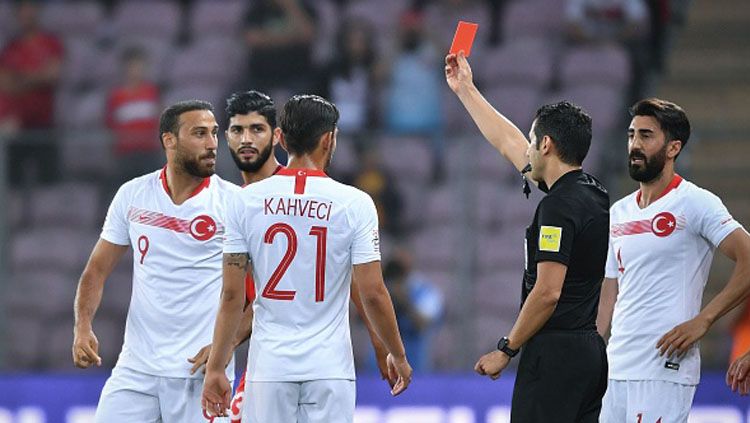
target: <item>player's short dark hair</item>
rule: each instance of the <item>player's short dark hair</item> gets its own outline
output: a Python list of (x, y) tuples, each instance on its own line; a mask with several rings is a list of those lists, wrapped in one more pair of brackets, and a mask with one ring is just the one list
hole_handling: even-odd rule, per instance
[(689, 121), (685, 112), (680, 106), (672, 102), (656, 98), (647, 98), (639, 101), (635, 104), (629, 110), (631, 117), (640, 116), (650, 116), (656, 119), (662, 129), (665, 133), (666, 141), (678, 140), (681, 141), (683, 150), (686, 145), (690, 136), (691, 128)]
[(320, 137), (324, 134), (335, 130), (339, 117), (339, 112), (333, 103), (317, 95), (294, 95), (284, 106), (280, 118), (280, 125), (289, 153), (297, 155), (309, 154), (317, 148)]
[(254, 90), (237, 92), (233, 93), (226, 101), (226, 106), (225, 110), (228, 121), (236, 115), (244, 115), (256, 112), (265, 118), (272, 129), (276, 127), (276, 109), (273, 100), (266, 94)]
[(159, 138), (163, 148), (164, 146), (163, 134), (168, 132), (176, 135), (179, 130), (179, 117), (184, 113), (199, 110), (206, 110), (212, 112), (214, 111), (212, 104), (206, 101), (200, 100), (188, 100), (178, 102), (168, 107), (161, 113), (159, 123)]
[(539, 148), (538, 144), (545, 135), (550, 137), (553, 141), (561, 161), (569, 165), (580, 166), (588, 153), (590, 147), (592, 135), (592, 118), (578, 106), (566, 101), (545, 105), (539, 108), (536, 113), (534, 131), (537, 141), (537, 148)]

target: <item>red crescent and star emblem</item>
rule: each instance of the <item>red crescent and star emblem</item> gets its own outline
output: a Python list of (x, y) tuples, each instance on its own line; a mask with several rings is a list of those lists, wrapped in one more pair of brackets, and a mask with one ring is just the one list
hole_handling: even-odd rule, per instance
[(666, 237), (673, 233), (676, 228), (677, 224), (676, 219), (674, 215), (668, 212), (663, 212), (658, 214), (652, 219), (651, 224), (651, 229), (654, 234), (659, 237)]
[(216, 232), (217, 228), (215, 221), (210, 216), (206, 215), (200, 215), (195, 218), (191, 221), (189, 229), (190, 233), (195, 239), (200, 241), (204, 241), (208, 240), (212, 238)]

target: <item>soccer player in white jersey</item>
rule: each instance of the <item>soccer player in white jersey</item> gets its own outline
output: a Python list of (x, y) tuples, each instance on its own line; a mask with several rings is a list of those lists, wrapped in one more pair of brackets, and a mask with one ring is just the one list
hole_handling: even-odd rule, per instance
[[(612, 321), (611, 336), (608, 344), (609, 380), (600, 419), (604, 423), (639, 422), (646, 423), (687, 421), (700, 371), (699, 341), (715, 321), (741, 302), (750, 289), (750, 236), (732, 217), (718, 197), (675, 174), (675, 161), (687, 142), (690, 134), (690, 124), (684, 111), (676, 104), (658, 99), (645, 99), (631, 107), (632, 118), (628, 132), (629, 174), (640, 184), (640, 189), (615, 203), (611, 208), (609, 253), (601, 299), (598, 322), (600, 332), (605, 333)], [(722, 290), (701, 310), (701, 300), (714, 252), (717, 248), (736, 263), (733, 274)]]
[[(98, 341), (92, 329), (92, 322), (101, 299), (105, 281), (118, 261), (130, 246), (133, 250), (133, 286), (122, 351), (114, 368), (102, 391), (96, 414), (96, 421), (110, 423), (159, 421), (167, 423), (205, 422), (199, 400), (203, 381), (201, 375), (191, 375), (187, 358), (210, 340), (221, 293), (221, 271), (226, 199), (240, 188), (214, 175), (218, 128), (210, 103), (193, 100), (178, 103), (165, 109), (160, 118), (160, 139), (166, 153), (167, 163), (164, 168), (129, 181), (118, 190), (109, 208), (100, 238), (96, 244), (80, 279), (75, 302), (75, 323), (72, 353), (75, 365), (82, 368), (102, 364), (98, 352)], [(233, 377), (233, 365), (226, 367), (226, 377)]]
[(224, 287), (213, 340), (213, 350), (208, 362), (202, 400), (204, 409), (213, 415), (225, 415), (232, 389), (222, 369), (230, 354), (244, 300), (244, 274), (251, 265), (257, 296), (254, 305), (253, 334), (250, 341), (245, 405), (242, 418), (244, 423), (271, 422), (352, 422), (355, 402), (354, 365), (349, 329), (348, 304), (352, 276), (357, 280), (364, 309), (375, 331), (388, 350), (389, 371), (398, 379), (391, 391), (396, 396), (409, 386), (412, 372), (405, 355), (391, 301), (382, 279), (377, 216), (373, 201), (362, 191), (329, 179), (325, 172), (335, 149), (338, 112), (333, 104), (318, 96), (294, 96), (284, 107), (280, 121), (280, 141), (290, 156), (288, 168), (241, 191), (228, 204), (224, 259)]
[[(228, 122), (225, 134), (230, 153), (242, 176), (245, 187), (274, 175), (283, 168), (275, 158), (273, 151), (278, 142), (276, 112), (273, 100), (265, 94), (255, 91), (234, 92), (227, 100), (225, 112)], [(254, 283), (251, 276), (247, 274), (245, 287), (247, 300), (233, 346), (238, 346), (251, 336), (252, 310), (251, 305), (255, 298)], [(369, 332), (381, 374), (384, 380), (388, 378), (386, 361), (387, 351), (377, 335), (373, 333), (372, 328), (363, 312), (361, 302), (353, 290), (352, 299)], [(245, 377), (243, 376), (232, 399), (229, 415), (231, 422), (241, 422), (241, 413), (244, 394)], [(206, 365), (212, 346), (208, 344), (187, 360), (192, 364), (191, 373), (195, 373)]]

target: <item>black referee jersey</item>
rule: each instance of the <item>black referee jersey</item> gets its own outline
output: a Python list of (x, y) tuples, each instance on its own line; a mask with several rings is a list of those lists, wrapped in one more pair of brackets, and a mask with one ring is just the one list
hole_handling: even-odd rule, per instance
[(547, 191), (545, 186), (539, 186), (548, 193), (538, 204), (533, 221), (526, 231), (526, 268), (524, 274), (522, 290), (522, 302), (526, 299), (536, 282), (537, 274), (537, 263), (543, 261), (553, 261), (561, 263), (568, 267), (558, 304), (553, 314), (542, 330), (562, 330), (595, 329), (600, 290), (605, 268), (608, 246), (609, 220), (609, 197), (605, 188), (592, 176), (580, 170), (574, 170), (563, 175)]
[(513, 393), (511, 423), (597, 423), (607, 382), (607, 362), (604, 342), (596, 331), (596, 318), (608, 247), (609, 217), (609, 197), (605, 188), (592, 176), (580, 170), (574, 170), (563, 175), (548, 189), (542, 184), (539, 188), (548, 193), (538, 204), (533, 221), (526, 231), (526, 266), (523, 279), (522, 300), (526, 300), (537, 280), (537, 262), (554, 261), (568, 266), (558, 304), (552, 315), (542, 328), (523, 346)]

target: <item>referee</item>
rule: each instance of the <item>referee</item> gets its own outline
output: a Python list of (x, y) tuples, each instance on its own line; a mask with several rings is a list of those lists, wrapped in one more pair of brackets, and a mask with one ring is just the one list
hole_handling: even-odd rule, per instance
[(487, 140), (520, 171), (548, 194), (538, 204), (532, 223), (526, 230), (526, 264), (523, 278), (521, 311), (511, 331), (497, 342), (497, 350), (482, 356), (474, 367), (477, 373), (496, 379), (523, 347), (514, 388), (511, 412), (511, 423), (554, 422), (586, 423), (598, 421), (607, 381), (607, 362), (604, 342), (596, 330), (596, 318), (608, 247), (609, 217), (609, 198), (606, 190), (594, 177), (582, 171), (581, 166), (591, 143), (591, 118), (579, 108), (566, 102), (543, 106), (537, 112), (527, 141), (523, 133), (489, 104), (473, 84), (471, 69), (463, 54), (447, 56), (445, 70), (447, 83), (457, 95)]

